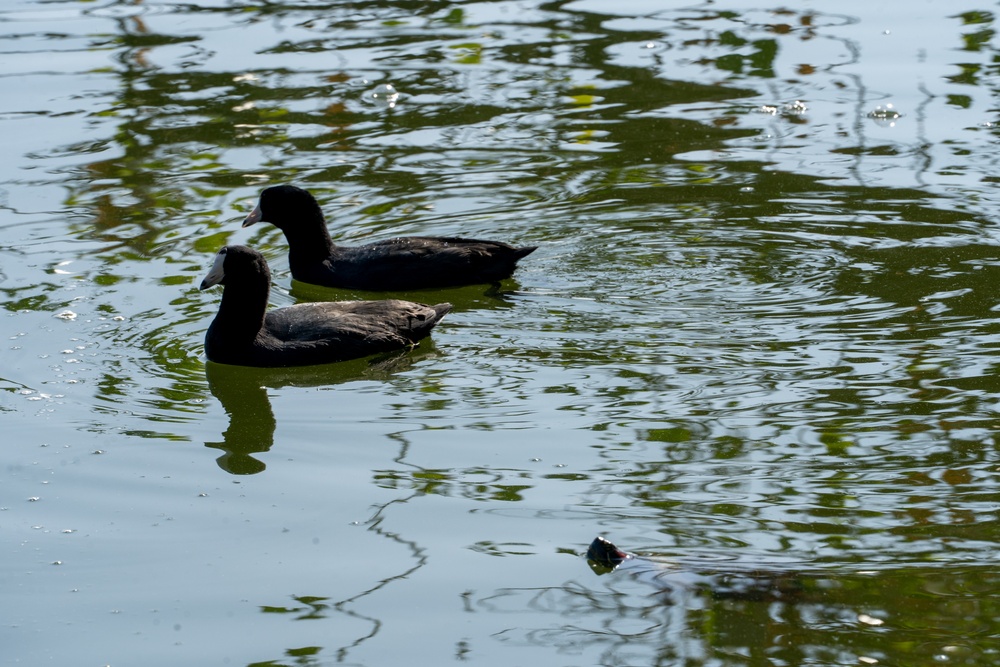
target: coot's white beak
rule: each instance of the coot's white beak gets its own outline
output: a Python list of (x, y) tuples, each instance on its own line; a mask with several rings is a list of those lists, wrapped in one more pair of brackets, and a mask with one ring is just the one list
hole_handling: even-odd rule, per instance
[(251, 213), (246, 217), (242, 225), (244, 228), (261, 221), (262, 217), (262, 213), (259, 201), (258, 203)]
[(222, 282), (225, 276), (224, 265), (227, 249), (228, 248), (224, 247), (217, 253), (212, 267), (201, 283), (200, 289), (204, 290)]

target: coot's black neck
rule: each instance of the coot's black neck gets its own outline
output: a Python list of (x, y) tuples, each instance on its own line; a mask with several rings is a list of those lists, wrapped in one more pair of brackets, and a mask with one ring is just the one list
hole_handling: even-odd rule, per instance
[(291, 264), (319, 263), (331, 256), (336, 247), (330, 236), (324, 219), (321, 213), (317, 211), (315, 215), (311, 215), (308, 219), (302, 220), (297, 225), (289, 225), (283, 229), (289, 248), (289, 260)]
[(269, 296), (270, 284), (269, 276), (265, 273), (250, 273), (240, 276), (238, 280), (226, 279), (218, 313), (211, 327), (210, 335), (229, 344), (240, 345), (253, 341), (262, 329)]

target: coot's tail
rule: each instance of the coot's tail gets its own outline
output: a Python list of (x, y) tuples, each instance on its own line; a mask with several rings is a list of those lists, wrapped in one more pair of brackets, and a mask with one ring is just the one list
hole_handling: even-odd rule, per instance
[(514, 248), (513, 259), (515, 262), (530, 254), (536, 250), (539, 246), (523, 246), (525, 247)]
[(447, 314), (451, 311), (453, 307), (451, 303), (444, 302), (446, 303), (441, 303), (431, 306), (435, 312), (436, 316), (433, 321), (435, 325)]

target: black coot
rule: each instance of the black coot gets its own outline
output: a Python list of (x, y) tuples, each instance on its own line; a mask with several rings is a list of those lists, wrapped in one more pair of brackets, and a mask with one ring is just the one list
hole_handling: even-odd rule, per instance
[(292, 277), (302, 282), (330, 287), (366, 290), (408, 290), (449, 287), (498, 282), (511, 276), (518, 261), (535, 250), (535, 246), (515, 247), (503, 242), (446, 237), (399, 237), (354, 247), (337, 246), (332, 242), (320, 206), (308, 191), (291, 185), (280, 185), (264, 189), (256, 207), (243, 223), (244, 227), (260, 222), (269, 222), (283, 231), (289, 246), (289, 261)]
[(220, 308), (206, 335), (206, 355), (210, 361), (227, 364), (263, 367), (299, 366), (330, 363), (413, 346), (421, 339), (429, 335), (432, 329), (451, 308), (451, 304), (444, 303), (433, 306), (398, 300), (303, 303), (266, 312), (270, 285), (270, 272), (265, 259), (259, 252), (245, 246), (224, 246), (218, 253), (212, 268), (201, 284), (201, 290), (222, 283), (224, 287)]

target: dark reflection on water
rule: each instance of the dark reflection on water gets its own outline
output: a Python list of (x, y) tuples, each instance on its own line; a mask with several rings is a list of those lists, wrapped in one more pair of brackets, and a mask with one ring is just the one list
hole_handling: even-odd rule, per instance
[(252, 455), (269, 451), (273, 444), (276, 421), (264, 386), (238, 368), (230, 368), (209, 362), (206, 367), (210, 391), (222, 405), (229, 419), (229, 426), (223, 434), (223, 442), (206, 442), (204, 446), (224, 450), (224, 454), (216, 461), (222, 469), (235, 475), (260, 473), (266, 468), (265, 464)]
[[(434, 289), (393, 292), (391, 297), (423, 303), (436, 303), (447, 302), (453, 305), (453, 312), (472, 310), (486, 311), (513, 308), (517, 305), (515, 297), (521, 295), (520, 286), (514, 279), (508, 279), (498, 286), (487, 285), (473, 286), (449, 289)], [(374, 292), (329, 288), (300, 282), (293, 279), (291, 283), (290, 295), (299, 301), (332, 301), (361, 299), (375, 300), (387, 297), (384, 292)]]
[[(418, 361), (435, 357), (438, 353), (430, 341), (426, 339), (414, 351), (396, 352), (369, 358), (322, 366), (261, 369), (227, 365), (208, 362), (205, 366), (209, 390), (221, 404), (229, 419), (229, 426), (223, 433), (223, 442), (206, 442), (204, 446), (224, 450), (224, 454), (216, 460), (221, 469), (235, 475), (256, 474), (265, 471), (266, 465), (253, 455), (269, 452), (274, 444), (274, 436), (277, 423), (267, 392), (268, 388), (275, 389), (285, 387), (331, 387), (359, 380), (386, 380), (394, 374), (409, 369)], [(324, 439), (332, 449), (337, 447), (337, 433), (329, 433)]]

